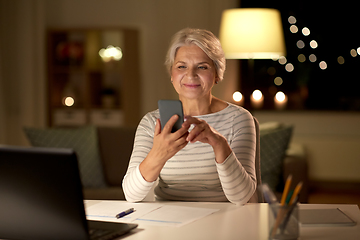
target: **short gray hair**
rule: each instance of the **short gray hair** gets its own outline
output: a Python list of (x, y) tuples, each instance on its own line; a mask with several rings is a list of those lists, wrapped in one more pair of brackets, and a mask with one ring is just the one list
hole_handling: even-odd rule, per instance
[(187, 45), (194, 44), (201, 48), (204, 52), (214, 63), (217, 76), (220, 82), (221, 80), (222, 82), (226, 66), (226, 62), (224, 53), (220, 42), (218, 38), (211, 32), (207, 30), (201, 29), (186, 28), (179, 31), (174, 35), (172, 39), (167, 53), (166, 58), (165, 64), (170, 75), (171, 73), (171, 69), (174, 63), (175, 58), (177, 50), (181, 47)]

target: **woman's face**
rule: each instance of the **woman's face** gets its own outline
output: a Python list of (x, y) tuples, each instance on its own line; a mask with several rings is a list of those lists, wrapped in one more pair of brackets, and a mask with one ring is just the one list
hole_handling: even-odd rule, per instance
[(171, 77), (173, 85), (175, 89), (179, 95), (180, 99), (199, 99), (211, 96), (211, 90), (215, 83), (217, 79), (215, 67), (213, 61), (197, 46), (192, 44), (192, 45), (183, 46), (178, 49), (175, 58), (174, 63), (171, 70)]

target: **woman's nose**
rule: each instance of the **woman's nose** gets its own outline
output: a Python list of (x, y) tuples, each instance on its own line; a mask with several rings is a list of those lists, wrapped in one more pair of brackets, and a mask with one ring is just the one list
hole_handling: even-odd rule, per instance
[(188, 70), (187, 74), (189, 78), (196, 78), (197, 76), (197, 71), (196, 70), (198, 69), (194, 68), (188, 68)]

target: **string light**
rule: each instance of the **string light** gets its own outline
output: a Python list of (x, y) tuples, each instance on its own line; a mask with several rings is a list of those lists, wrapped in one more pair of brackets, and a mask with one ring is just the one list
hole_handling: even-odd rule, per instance
[(309, 36), (310, 34), (310, 29), (306, 27), (305, 26), (302, 30), (303, 35), (305, 36)]
[(278, 86), (282, 85), (283, 83), (283, 79), (280, 77), (276, 77), (274, 80), (274, 84)]
[[(296, 24), (298, 20), (293, 16), (289, 16), (288, 21), (290, 26), (289, 29), (291, 33), (296, 34), (301, 30), (302, 35), (306, 37), (310, 35), (311, 31), (308, 27), (299, 28)], [(311, 49), (316, 49), (319, 47), (319, 43), (314, 39), (305, 44), (304, 40), (299, 39), (296, 43), (297, 48), (301, 50), (305, 48), (308, 43)], [(283, 56), (278, 59), (278, 63), (285, 66), (285, 70), (288, 72), (293, 72), (295, 68), (293, 64), (288, 62), (287, 58)], [(260, 90), (255, 90), (251, 97), (253, 101), (259, 101), (264, 98)], [(284, 98), (287, 98), (283, 92), (278, 92), (275, 97), (274, 100), (278, 102), (284, 101)], [(273, 81), (275, 86), (281, 86), (283, 83), (283, 78), (279, 77), (275, 77)], [(360, 47), (350, 50), (350, 55), (353, 57), (360, 55)], [(318, 58), (313, 52), (308, 56), (308, 60), (313, 63), (318, 62)], [(297, 56), (297, 60), (301, 63), (306, 62), (307, 58), (302, 52)], [(329, 67), (326, 61), (320, 61), (318, 66), (321, 70), (325, 70)], [(345, 59), (342, 55), (337, 57), (337, 62), (341, 65), (345, 63)], [(239, 91), (240, 96), (243, 97)], [(235, 92), (234, 95), (235, 98)]]
[(317, 58), (315, 54), (311, 54), (309, 57), (310, 62), (316, 62)]
[[(289, 27), (291, 33), (297, 33), (299, 30), (298, 26), (296, 26), (297, 20), (294, 16), (290, 15), (288, 18), (288, 21), (290, 25), (290, 29)], [(291, 64), (287, 63), (287, 59), (284, 57), (278, 60), (280, 64), (285, 66), (286, 71), (291, 72), (294, 70), (294, 66), (290, 63)], [(360, 54), (360, 47), (358, 47), (358, 48), (350, 50), (350, 55), (355, 58), (356, 57)], [(314, 40), (310, 40), (309, 44), (312, 49), (315, 49), (319, 47), (318, 41)], [(310, 34), (310, 30), (308, 27), (304, 27), (301, 29), (301, 33), (305, 36), (309, 36)], [(300, 49), (302, 49), (306, 46), (303, 40), (302, 41), (301, 39), (296, 42), (296, 46)], [(300, 53), (297, 58), (300, 63), (304, 63), (306, 60), (305, 54)], [(317, 61), (317, 56), (313, 53), (309, 55), (309, 61), (313, 63)], [(337, 57), (337, 62), (341, 65), (345, 63), (345, 59), (342, 55)], [(324, 70), (328, 67), (326, 62), (322, 60), (319, 64), (320, 68)]]
[(357, 53), (355, 49), (351, 49), (350, 54), (352, 57), (356, 57), (357, 55)]
[(316, 48), (318, 47), (318, 43), (314, 40), (313, 39), (310, 43), (311, 48), (315, 49)]
[(297, 33), (298, 31), (298, 27), (295, 25), (291, 25), (290, 27), (290, 31), (293, 33)]
[(289, 16), (288, 21), (290, 24), (295, 24), (297, 21), (295, 17), (293, 16)]
[(286, 64), (285, 69), (287, 72), (291, 72), (295, 69), (294, 68), (293, 64), (289, 63), (287, 64)]
[(340, 56), (337, 58), (338, 63), (340, 64), (344, 64), (345, 62), (345, 61), (344, 57)]
[(298, 61), (302, 63), (306, 61), (306, 58), (304, 54), (299, 54), (298, 57)]
[(286, 64), (287, 60), (287, 59), (283, 56), (279, 58), (278, 62), (282, 65)]
[(296, 44), (299, 49), (303, 49), (305, 47), (305, 43), (301, 40), (298, 40)]
[(324, 70), (327, 69), (327, 63), (325, 61), (321, 61), (319, 64), (320, 69)]

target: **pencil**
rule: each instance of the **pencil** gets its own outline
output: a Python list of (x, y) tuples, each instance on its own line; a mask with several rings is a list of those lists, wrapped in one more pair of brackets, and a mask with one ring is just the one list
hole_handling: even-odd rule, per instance
[(301, 182), (299, 182), (296, 187), (289, 202), (289, 205), (292, 205), (295, 199), (301, 190), (302, 186), (303, 183)]
[(286, 209), (282, 208), (284, 207), (286, 203), (286, 199), (288, 194), (292, 179), (292, 175), (289, 175), (287, 178), (282, 196), (281, 201), (281, 205), (279, 208), (275, 223), (272, 230), (271, 236), (273, 239), (279, 226), (286, 214)]
[(286, 199), (288, 194), (292, 179), (292, 175), (289, 175), (287, 178), (284, 189), (281, 200), (281, 206), (284, 206), (286, 202)]

